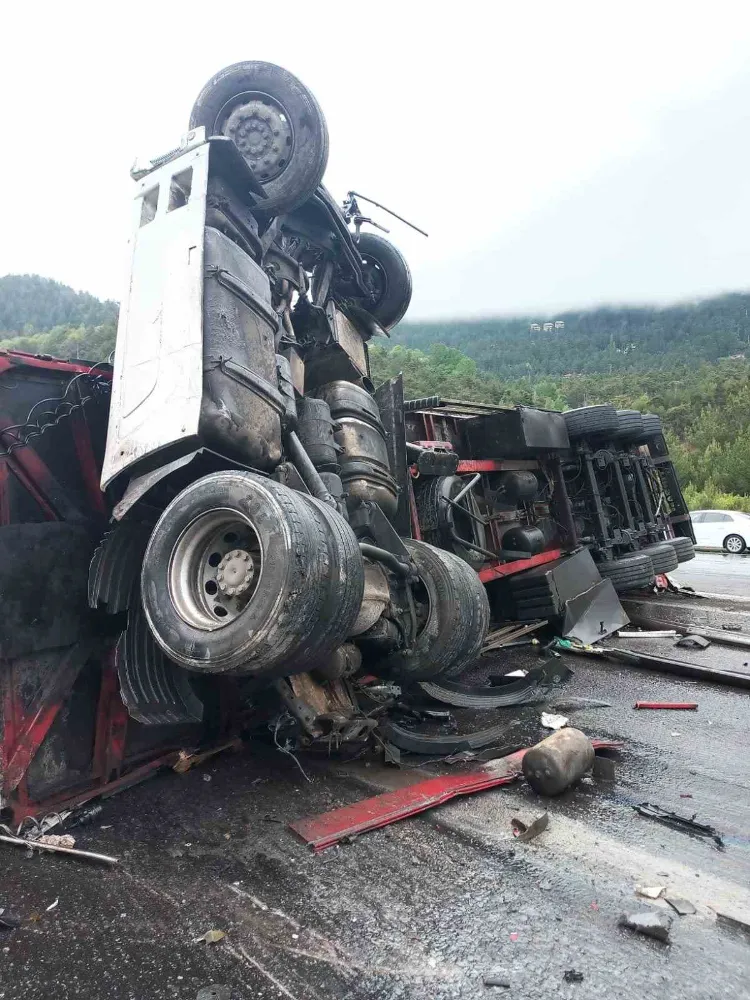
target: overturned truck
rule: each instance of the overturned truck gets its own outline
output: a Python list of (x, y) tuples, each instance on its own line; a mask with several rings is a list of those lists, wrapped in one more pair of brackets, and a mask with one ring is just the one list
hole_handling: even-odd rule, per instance
[(0, 661), (2, 816), (16, 820), (113, 792), (174, 761), (179, 749), (223, 741), (260, 719), (272, 720), (273, 736), (318, 741), (365, 740), (376, 722), (356, 701), (365, 676), (398, 690), (422, 682), (456, 682), (478, 657), (493, 613), (498, 620), (555, 620), (571, 601), (608, 578), (618, 591), (647, 586), (692, 554), (691, 525), (656, 417), (600, 406), (562, 414), (527, 407), (503, 408), (441, 399), (405, 400), (400, 378), (375, 388), (370, 380), (367, 341), (388, 331), (406, 313), (412, 289), (408, 266), (393, 244), (369, 232), (354, 193), (340, 208), (321, 183), (329, 148), (325, 120), (312, 94), (290, 74), (266, 63), (244, 62), (221, 71), (205, 86), (192, 110), (189, 131), (177, 150), (135, 167), (130, 274), (121, 307), (114, 366), (0, 353)]

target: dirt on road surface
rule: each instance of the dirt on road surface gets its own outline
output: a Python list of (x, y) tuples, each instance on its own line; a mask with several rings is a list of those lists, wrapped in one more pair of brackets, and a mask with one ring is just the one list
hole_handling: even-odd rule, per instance
[[(20, 929), (0, 931), (0, 1000), (107, 998), (111, 1000), (195, 1000), (202, 988), (214, 985), (216, 998), (368, 998), (462, 998), (491, 996), (609, 998), (736, 998), (749, 996), (750, 938), (716, 924), (717, 910), (750, 919), (750, 765), (747, 752), (748, 694), (596, 662), (574, 661), (575, 676), (558, 697), (584, 696), (609, 701), (612, 707), (566, 712), (588, 735), (624, 739), (614, 780), (588, 778), (557, 800), (541, 800), (524, 783), (481, 793), (314, 856), (287, 828), (288, 821), (356, 800), (405, 776), (374, 761), (301, 761), (312, 780), (307, 781), (293, 760), (260, 743), (181, 775), (168, 772), (107, 802), (95, 825), (78, 830), (78, 846), (117, 855), (121, 864), (109, 870), (2, 846), (0, 857), (0, 904), (24, 918)], [(725, 849), (639, 816), (631, 806), (647, 800), (718, 827)], [(650, 909), (674, 916), (670, 944), (663, 944), (616, 926), (622, 912)], [(539, 726), (540, 706), (504, 710), (511, 742), (532, 743), (546, 734)], [(680, 918), (663, 902), (636, 898), (635, 885), (666, 885), (669, 893), (692, 901), (698, 913)], [(528, 845), (513, 842), (511, 818), (531, 818), (548, 809), (549, 829)], [(633, 710), (635, 700), (699, 702), (699, 712), (642, 712)], [(195, 942), (211, 928), (226, 935), (214, 944)], [(510, 983), (510, 988), (484, 986), (486, 976)], [(564, 980), (571, 968), (584, 975), (579, 983)], [(723, 660), (726, 650), (706, 651)]]

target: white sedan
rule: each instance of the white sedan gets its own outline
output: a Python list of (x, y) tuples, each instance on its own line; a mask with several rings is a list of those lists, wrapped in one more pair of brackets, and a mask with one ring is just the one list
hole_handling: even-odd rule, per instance
[(738, 554), (745, 552), (750, 546), (750, 514), (741, 512), (720, 510), (703, 510), (690, 513), (696, 540), (696, 545), (703, 548), (722, 549), (728, 552)]

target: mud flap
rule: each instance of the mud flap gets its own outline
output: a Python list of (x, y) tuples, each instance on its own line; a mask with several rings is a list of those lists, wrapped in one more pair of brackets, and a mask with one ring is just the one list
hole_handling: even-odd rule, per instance
[(565, 614), (562, 635), (566, 638), (573, 638), (585, 644), (590, 644), (612, 634), (629, 623), (629, 619), (620, 602), (610, 579), (603, 579), (583, 593), (565, 602)]
[(141, 608), (130, 610), (128, 628), (121, 635), (116, 648), (116, 662), (122, 699), (131, 717), (146, 725), (193, 723), (202, 721), (204, 706), (192, 689), (189, 672), (166, 658), (153, 638)]

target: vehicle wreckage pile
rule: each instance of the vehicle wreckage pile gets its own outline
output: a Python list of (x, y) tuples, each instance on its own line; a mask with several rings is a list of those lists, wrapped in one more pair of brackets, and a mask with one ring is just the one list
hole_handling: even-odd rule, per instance
[(0, 353), (0, 550), (3, 809), (15, 819), (128, 785), (174, 759), (180, 748), (217, 742), (260, 722), (279, 740), (327, 744), (364, 740), (379, 726), (397, 744), (399, 727), (387, 714), (411, 692), (454, 705), (510, 705), (553, 677), (555, 661), (513, 684), (479, 690), (461, 684), (462, 674), (476, 662), (494, 618), (506, 643), (546, 623), (553, 634), (588, 641), (626, 622), (614, 593), (644, 588), (694, 554), (690, 521), (657, 416), (600, 405), (561, 413), (525, 407), (506, 408), (438, 398), (405, 401), (400, 378), (375, 388), (370, 380), (367, 341), (387, 334), (408, 309), (412, 282), (406, 261), (390, 242), (368, 231), (355, 192), (339, 207), (321, 183), (329, 150), (325, 120), (312, 94), (290, 73), (263, 62), (242, 62), (219, 72), (202, 90), (179, 148), (135, 168), (130, 275), (121, 308), (114, 366)]

